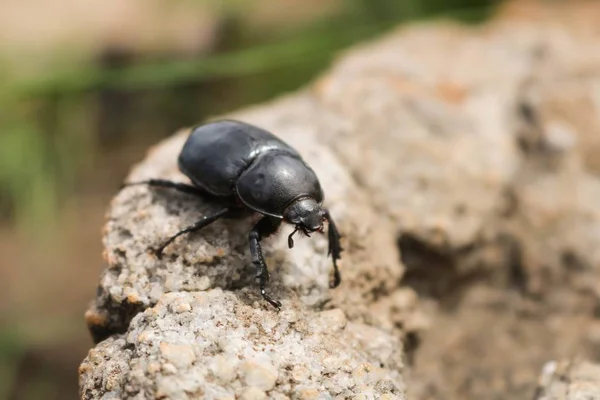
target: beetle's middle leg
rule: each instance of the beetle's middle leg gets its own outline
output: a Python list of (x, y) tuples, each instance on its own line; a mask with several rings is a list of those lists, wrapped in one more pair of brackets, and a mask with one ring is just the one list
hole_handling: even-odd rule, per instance
[(163, 250), (170, 244), (178, 237), (184, 234), (190, 233), (201, 229), (209, 225), (219, 219), (223, 217), (230, 212), (230, 208), (224, 208), (211, 215), (204, 216), (193, 224), (188, 226), (181, 230), (171, 237), (157, 249), (155, 249), (155, 253), (159, 259), (162, 257)]
[(267, 237), (276, 232), (281, 223), (281, 219), (265, 216), (253, 227), (249, 234), (250, 250), (253, 264), (256, 266), (257, 271), (256, 276), (259, 280), (261, 296), (272, 305), (278, 309), (282, 306), (280, 302), (274, 299), (265, 292), (266, 285), (269, 280), (269, 275), (266, 263), (263, 256), (260, 242), (263, 238)]

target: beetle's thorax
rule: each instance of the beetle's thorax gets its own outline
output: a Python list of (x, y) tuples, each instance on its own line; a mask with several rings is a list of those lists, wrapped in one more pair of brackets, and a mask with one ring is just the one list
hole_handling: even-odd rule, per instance
[(320, 205), (313, 197), (304, 197), (296, 200), (286, 208), (283, 216), (285, 221), (293, 225), (306, 232), (323, 231), (324, 211)]
[(247, 207), (264, 214), (282, 218), (286, 209), (299, 199), (309, 197), (318, 202), (322, 201), (323, 195), (318, 179), (310, 167), (299, 157), (288, 153), (276, 151), (269, 151), (258, 156), (247, 169), (243, 171), (237, 179), (235, 188), (237, 194)]

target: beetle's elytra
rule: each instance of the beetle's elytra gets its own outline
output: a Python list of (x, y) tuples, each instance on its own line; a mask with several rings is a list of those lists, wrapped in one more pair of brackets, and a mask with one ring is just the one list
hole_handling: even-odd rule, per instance
[(251, 211), (264, 215), (249, 232), (249, 243), (252, 261), (256, 268), (262, 297), (279, 310), (281, 303), (265, 293), (265, 289), (269, 274), (262, 252), (260, 243), (262, 239), (274, 233), (283, 221), (296, 227), (288, 238), (289, 249), (293, 247), (293, 235), (298, 231), (308, 236), (313, 232), (323, 232), (325, 220), (329, 225), (328, 231), (329, 251), (333, 261), (334, 275), (329, 287), (334, 288), (340, 284), (341, 279), (337, 264), (342, 251), (339, 233), (327, 209), (322, 206), (324, 194), (317, 176), (296, 150), (268, 131), (246, 123), (232, 120), (220, 120), (195, 127), (184, 144), (178, 159), (179, 169), (191, 180), (192, 185), (159, 179), (152, 179), (141, 182), (129, 183), (124, 186), (143, 184), (158, 187), (169, 188), (197, 196), (209, 196), (217, 199), (223, 204), (223, 208), (211, 215), (207, 215), (173, 235), (154, 252), (160, 258), (165, 247), (181, 235), (200, 230), (220, 218), (240, 216), (239, 211)]

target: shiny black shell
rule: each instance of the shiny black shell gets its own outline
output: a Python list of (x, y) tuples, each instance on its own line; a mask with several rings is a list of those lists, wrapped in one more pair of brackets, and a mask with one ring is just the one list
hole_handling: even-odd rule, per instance
[(281, 218), (286, 208), (295, 200), (302, 197), (311, 197), (321, 204), (323, 200), (323, 192), (317, 176), (296, 150), (268, 131), (246, 123), (232, 120), (221, 120), (198, 126), (192, 130), (178, 158), (178, 164), (181, 171), (188, 176), (194, 185), (216, 196), (236, 196), (249, 208), (260, 213)]

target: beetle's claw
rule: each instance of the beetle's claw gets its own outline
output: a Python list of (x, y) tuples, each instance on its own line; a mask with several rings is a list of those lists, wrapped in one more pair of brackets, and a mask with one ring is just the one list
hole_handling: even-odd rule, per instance
[(335, 274), (333, 279), (329, 282), (329, 287), (332, 289), (336, 288), (340, 285), (341, 281), (341, 278), (339, 273), (337, 274)]
[(261, 290), (261, 294), (263, 298), (279, 311), (281, 309), (282, 305), (282, 303), (274, 299), (265, 292), (265, 290)]
[(164, 247), (160, 247), (155, 249), (156, 248), (151, 249), (152, 253), (160, 260), (162, 260)]
[(339, 286), (341, 282), (341, 275), (337, 266), (337, 265), (334, 264), (334, 274), (333, 278), (329, 283), (329, 287), (333, 289)]
[(298, 230), (297, 226), (292, 233), (288, 236), (288, 245), (289, 249), (292, 249), (294, 246), (294, 242), (293, 237), (294, 235)]

